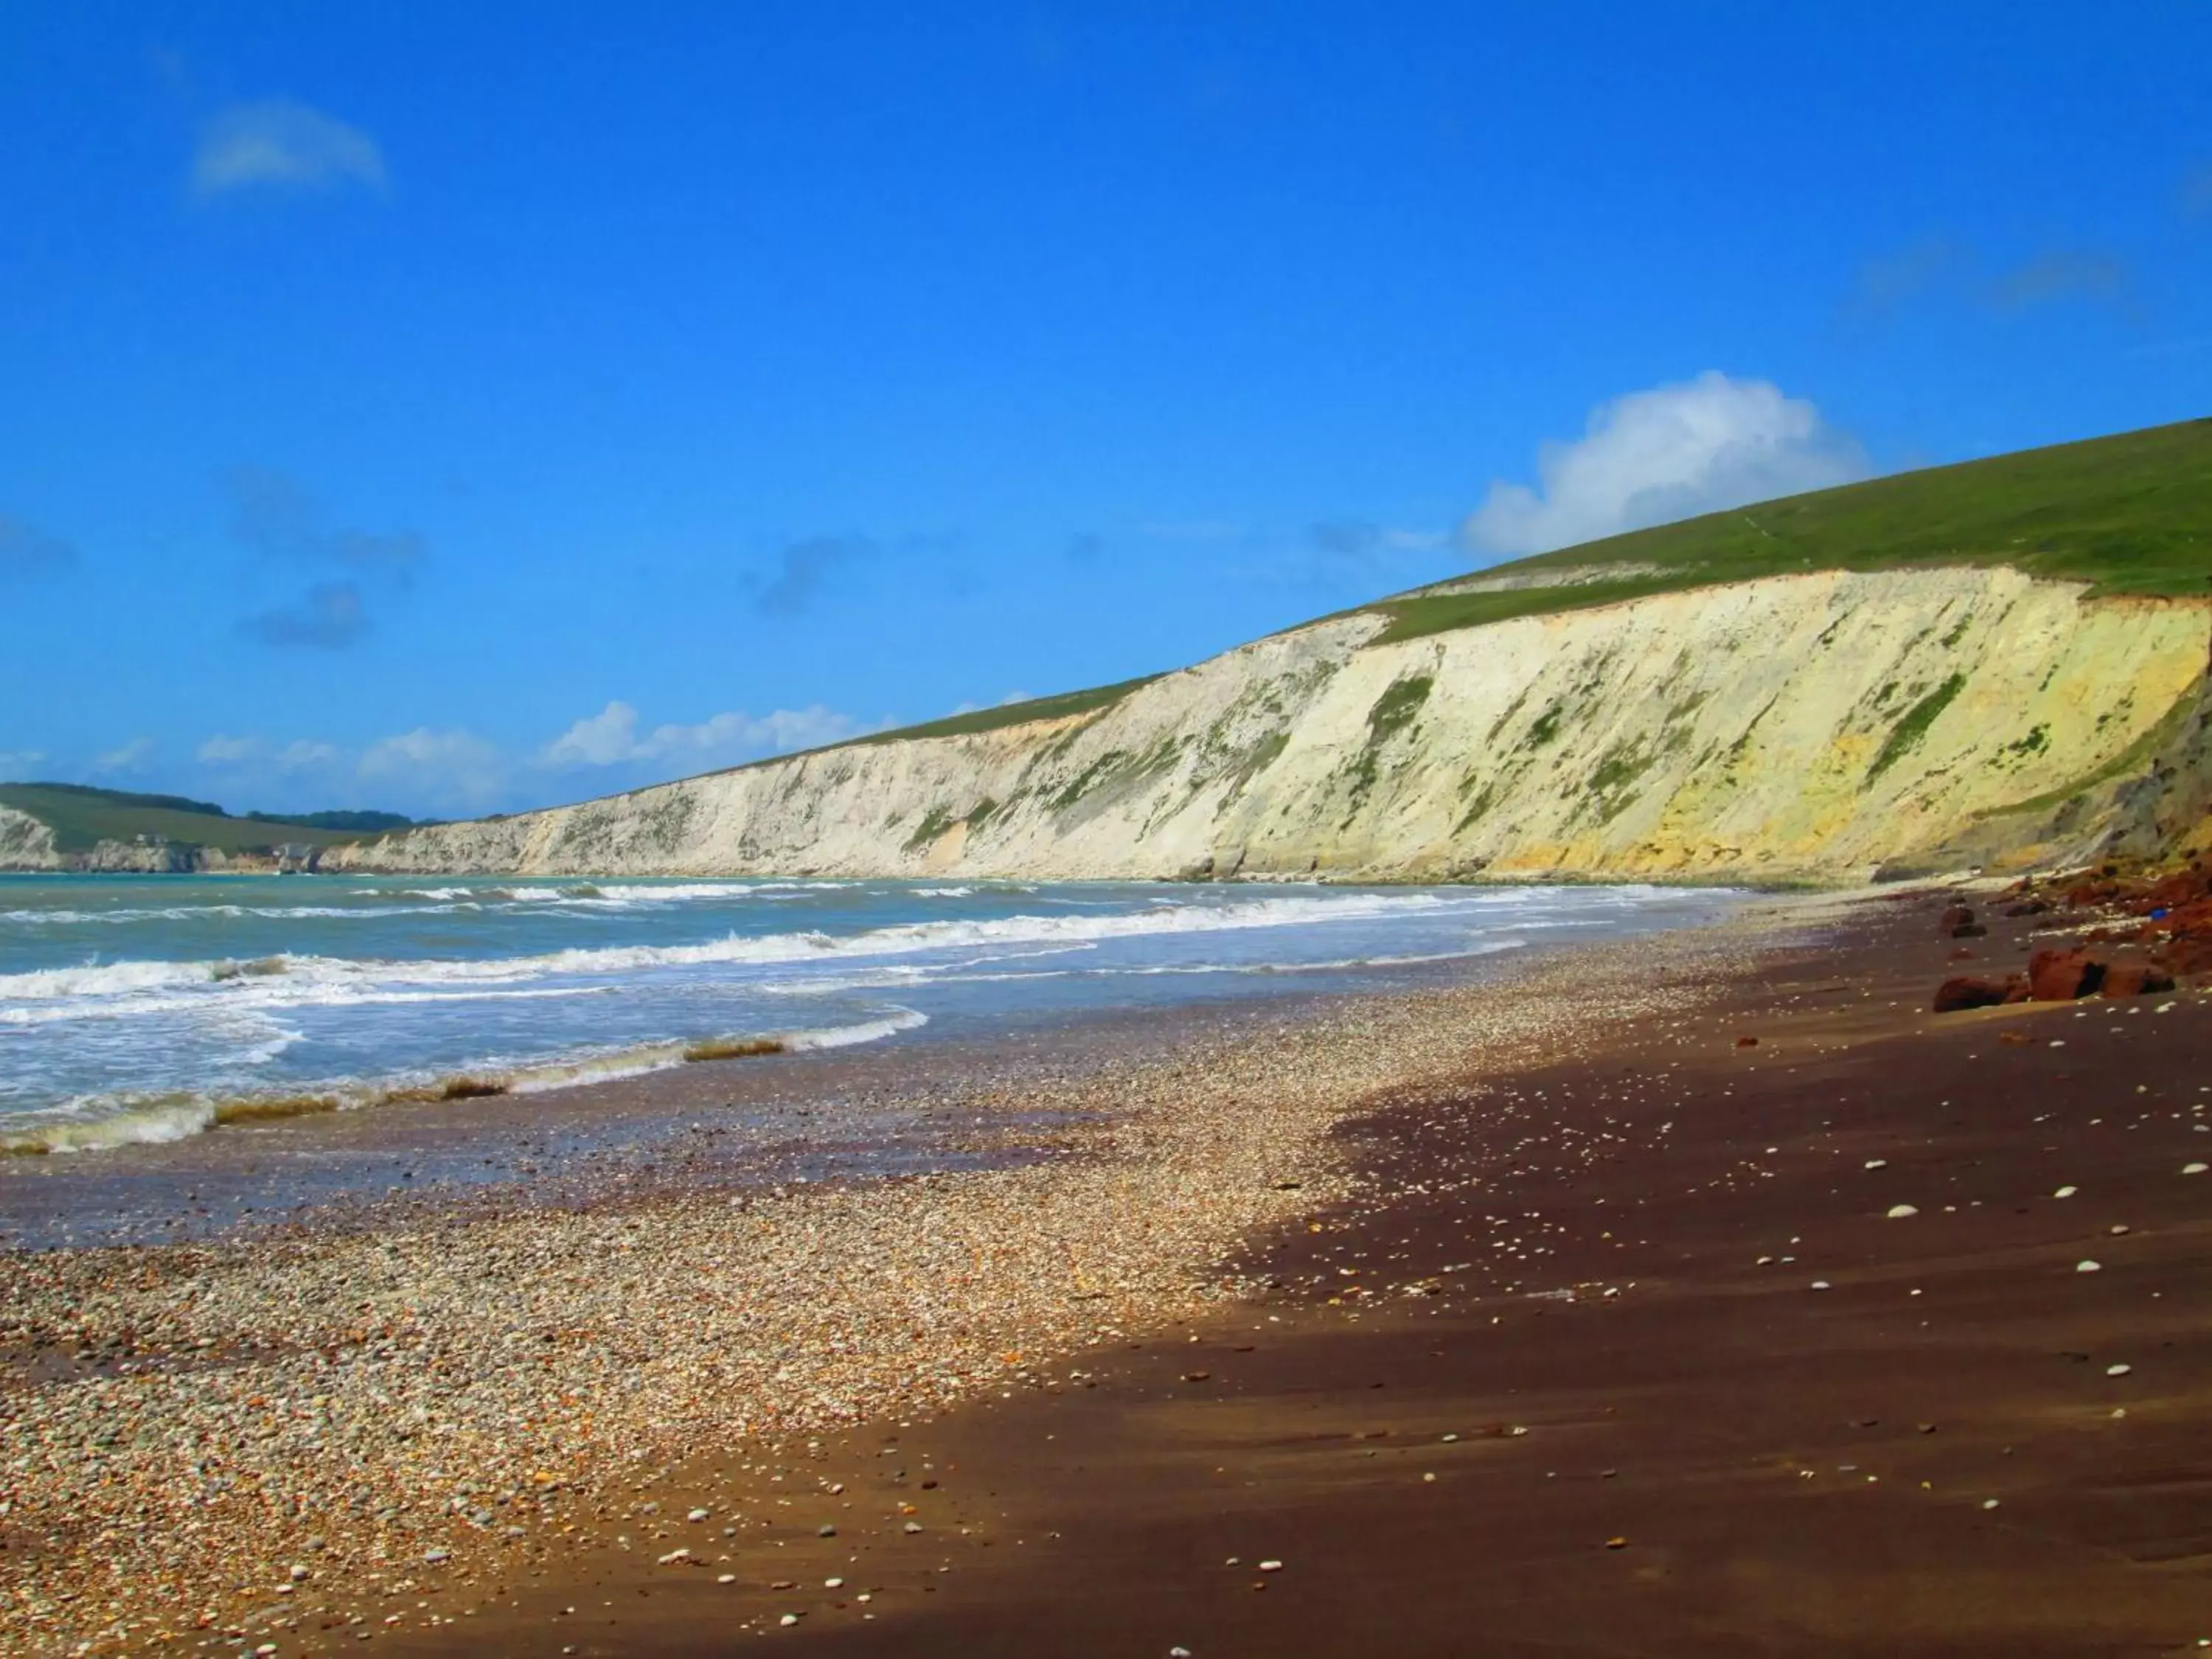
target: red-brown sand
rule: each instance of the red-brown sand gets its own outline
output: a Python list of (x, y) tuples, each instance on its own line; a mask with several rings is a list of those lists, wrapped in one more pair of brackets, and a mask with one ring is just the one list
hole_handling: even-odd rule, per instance
[[(514, 1585), (447, 1626), (385, 1633), (377, 1652), (709, 1655), (791, 1643), (818, 1655), (979, 1656), (2144, 1655), (2196, 1651), (2212, 1622), (2212, 1006), (2199, 994), (1928, 1014), (1933, 986), (1959, 969), (1931, 895), (1864, 904), (1830, 942), (1747, 963), (1708, 1010), (1645, 1029), (1595, 1031), (1585, 1058), (1389, 1105), (1346, 1130), (1376, 1182), (1370, 1201), (1277, 1241), (1264, 1261), (1280, 1287), (1206, 1327), (1054, 1364), (1054, 1389), (735, 1468), (712, 1453), (654, 1485), (662, 1509), (611, 1550)], [(2017, 964), (2037, 919), (1995, 922), (1973, 959), (1998, 971)], [(726, 1546), (720, 1524), (736, 1513), (776, 1522)]]

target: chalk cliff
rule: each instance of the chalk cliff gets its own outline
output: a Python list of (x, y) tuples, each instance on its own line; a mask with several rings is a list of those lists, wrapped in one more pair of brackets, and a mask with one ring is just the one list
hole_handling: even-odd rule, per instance
[(1144, 684), (1092, 711), (968, 733), (862, 741), (568, 807), (407, 831), (330, 851), (324, 869), (512, 873), (759, 873), (1079, 878), (1319, 875), (1347, 880), (1566, 877), (1843, 881), (1904, 867), (2009, 866), (2086, 857), (2118, 841), (2142, 840), (2201, 771), (2212, 606), (2196, 599), (2092, 597), (2086, 584), (2037, 579), (2005, 566), (1818, 572), (1692, 588), (1386, 642), (1387, 617), (1360, 612), (1272, 636)]

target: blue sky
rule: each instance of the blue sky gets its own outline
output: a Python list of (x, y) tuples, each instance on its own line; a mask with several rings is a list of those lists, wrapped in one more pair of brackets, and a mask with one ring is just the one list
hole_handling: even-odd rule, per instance
[(589, 795), (878, 726), (1178, 665), (1276, 627), (1504, 556), (1841, 478), (2212, 413), (2212, 8), (1984, 6), (541, 5), (348, 7), (23, 3), (0, 9), (0, 773), (183, 791), (247, 807), (370, 805), (446, 815)]

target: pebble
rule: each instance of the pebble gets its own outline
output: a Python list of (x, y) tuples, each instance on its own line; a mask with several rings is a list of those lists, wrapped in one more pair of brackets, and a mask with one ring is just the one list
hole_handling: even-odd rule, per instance
[(2186, 1176), (2192, 1176), (2206, 1172), (2209, 1166), (2204, 1162), (2193, 1161), (2184, 1165), (2181, 1173)]
[(1833, 1288), (1828, 1281), (1823, 1280), (1815, 1280), (1811, 1283), (1809, 1289), (1818, 1291), (1825, 1291)]
[[(1029, 1143), (1043, 1121), (1066, 1158), (878, 1183), (810, 1184), (732, 1206), (727, 1189), (607, 1188), (612, 1204), (435, 1207), (237, 1241), (10, 1256), (4, 1337), (99, 1348), (125, 1333), (147, 1363), (122, 1385), (29, 1382), (8, 1395), (8, 1529), (66, 1538), (56, 1549), (0, 1551), (0, 1607), (52, 1601), (40, 1650), (65, 1651), (118, 1625), (177, 1620), (185, 1586), (256, 1584), (314, 1549), (313, 1584), (356, 1584), (396, 1564), (506, 1576), (536, 1540), (561, 1553), (605, 1504), (635, 1509), (627, 1476), (702, 1445), (841, 1430), (865, 1419), (930, 1415), (1013, 1383), (1002, 1356), (1061, 1354), (1255, 1289), (1220, 1262), (1244, 1240), (1341, 1199), (1347, 1158), (1332, 1129), (1378, 1091), (1460, 1079), (1470, 1066), (1573, 1033), (1595, 1007), (1625, 1019), (1674, 1012), (1696, 995), (1656, 984), (1643, 958), (1536, 969), (1510, 999), (1481, 985), (1370, 1000), (1260, 1036), (1195, 1034), (1165, 1055), (1142, 1048), (1071, 1073), (1058, 1060), (983, 1081), (927, 1076), (908, 1086), (915, 1104), (982, 1122), (973, 1151)], [(59, 1603), (53, 1589), (98, 1583), (100, 1592)], [(226, 1589), (217, 1617), (234, 1620), (246, 1607)], [(1302, 1190), (1273, 1184), (1295, 1168)]]
[(2077, 1262), (2075, 1271), (2081, 1273), (2101, 1272), (2101, 1265), (2094, 1260), (2085, 1259)]
[(824, 1523), (817, 1528), (817, 1536), (824, 1539), (832, 1538), (837, 1535), (837, 1529), (835, 1525)]
[(1891, 1207), (1887, 1212), (1887, 1218), (1907, 1218), (1918, 1215), (1917, 1208), (1911, 1204), (1900, 1203)]
[(1258, 1563), (1258, 1571), (1264, 1572), (1274, 1572), (1282, 1570), (1284, 1564), (1280, 1559), (1264, 1559)]
[(905, 1534), (913, 1534), (921, 1533), (923, 1529), (920, 1523), (913, 1521), (909, 1521), (904, 1523), (902, 1529)]
[(2055, 1190), (2053, 1196), (2058, 1199), (2068, 1199), (2076, 1194), (2078, 1188), (2072, 1185), (2063, 1185)]
[(842, 1589), (846, 1582), (842, 1577), (833, 1576), (823, 1579), (823, 1588), (831, 1590)]
[(2114, 1377), (2123, 1376), (2130, 1374), (2132, 1366), (2124, 1363), (2117, 1363), (2107, 1366), (2106, 1373), (2108, 1376)]
[(726, 1585), (733, 1583), (737, 1582), (737, 1576), (733, 1573), (724, 1573), (718, 1575), (715, 1582), (719, 1584)]
[(1863, 1167), (1869, 1170), (1875, 1170), (1887, 1167), (1887, 1159), (1875, 1158), (1866, 1161)]
[(779, 1622), (781, 1626), (788, 1627), (796, 1626), (799, 1622), (800, 1615), (797, 1612), (783, 1613), (781, 1617)]
[(690, 1522), (700, 1522), (708, 1519), (710, 1511), (704, 1508), (694, 1508), (689, 1513), (687, 1518)]

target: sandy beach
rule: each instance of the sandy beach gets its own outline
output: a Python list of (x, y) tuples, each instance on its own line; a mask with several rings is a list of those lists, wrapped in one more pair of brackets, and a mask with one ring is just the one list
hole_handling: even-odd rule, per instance
[[(12, 1180), (29, 1208), (44, 1177), (191, 1201), (303, 1142), (339, 1158), (366, 1136), (396, 1170), (524, 1137), (516, 1176), (562, 1131), (704, 1111), (710, 1096), (781, 1091), (783, 1123), (751, 1139), (738, 1186), (703, 1122), (664, 1140), (659, 1158), (580, 1155), (559, 1164), (560, 1182), (476, 1186), (332, 1206), (332, 1216), (222, 1242), (14, 1254), (8, 1258), (5, 1621), (15, 1651), (124, 1651), (189, 1641), (292, 1650), (420, 1622), (383, 1604), (420, 1590), (423, 1619), (571, 1570), (580, 1552), (615, 1542), (609, 1523), (639, 1478), (713, 1448), (780, 1448), (859, 1422), (932, 1417), (956, 1401), (1038, 1386), (1048, 1360), (1249, 1298), (1264, 1281), (1230, 1260), (1352, 1192), (1357, 1178), (1328, 1132), (1382, 1091), (1437, 1085), (1470, 1068), (1566, 1048), (1593, 1017), (1643, 1016), (1684, 1001), (1627, 960), (1563, 956), (1511, 981), (1190, 1017), (1145, 1036), (1108, 1022), (1057, 1043), (1035, 1036), (900, 1091), (875, 1056), (817, 1064), (813, 1087), (896, 1098), (936, 1175), (842, 1182), (824, 1149), (793, 1135), (805, 1102), (759, 1061), (702, 1066), (556, 1096), (253, 1128), (259, 1158), (215, 1137)], [(817, 1180), (762, 1182), (780, 1146)], [(1649, 950), (1702, 951), (1688, 934)]]
[[(1019, 1158), (952, 1175), (727, 1193), (705, 1180), (571, 1209), (414, 1205), (381, 1222), (237, 1244), (11, 1257), (6, 1620), (11, 1651), (233, 1650), (695, 1654), (784, 1638), (838, 1652), (1312, 1654), (1408, 1653), (2180, 1652), (2212, 1631), (2202, 1503), (2205, 1302), (2206, 1007), (2198, 994), (1927, 1012), (1961, 949), (1936, 924), (1944, 894), (1772, 902), (1723, 927), (1553, 958), (1507, 984), (1332, 1000), (1076, 1067), (1030, 1054), (959, 1105), (985, 1146), (995, 1116), (1025, 1115)], [(1994, 922), (1972, 957), (2010, 967), (2062, 917)]]

